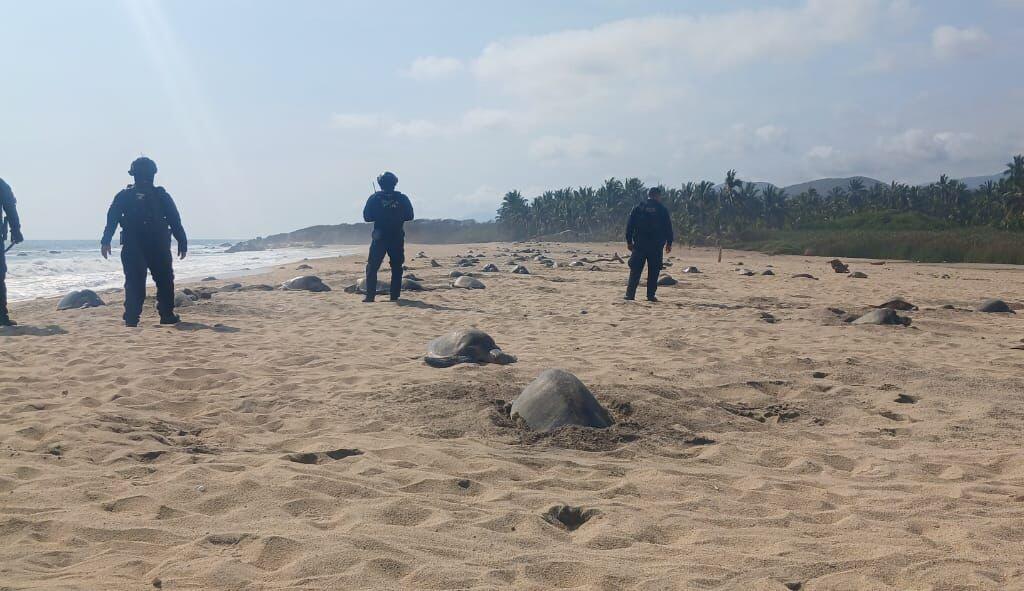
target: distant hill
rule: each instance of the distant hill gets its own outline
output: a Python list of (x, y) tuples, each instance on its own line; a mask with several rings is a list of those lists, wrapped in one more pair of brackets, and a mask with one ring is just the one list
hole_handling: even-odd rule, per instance
[(965, 184), (968, 190), (974, 190), (982, 186), (987, 182), (991, 181), (995, 183), (1006, 176), (1005, 172), (1000, 174), (996, 174), (981, 176), (967, 177), (958, 179)]
[[(762, 191), (768, 187), (775, 187), (774, 183), (766, 182), (752, 182), (758, 189)], [(718, 184), (713, 187), (716, 191), (721, 189), (725, 186), (723, 182)], [(747, 184), (747, 181), (744, 181), (743, 185)]]
[[(301, 246), (305, 247), (344, 244), (353, 245), (370, 243), (372, 224), (366, 223), (347, 224), (322, 225), (240, 242), (230, 247), (227, 252), (259, 251), (274, 248)], [(494, 222), (477, 222), (472, 220), (430, 219), (423, 219), (405, 223), (406, 240), (413, 243), (435, 244), (481, 242), (489, 242), (499, 239)]]
[(859, 180), (864, 184), (865, 188), (869, 188), (875, 185), (885, 185), (880, 181), (868, 177), (860, 176), (843, 178), (828, 178), (815, 180), (788, 186), (784, 188), (788, 196), (793, 197), (813, 188), (821, 195), (825, 195), (836, 187), (847, 189), (851, 180)]

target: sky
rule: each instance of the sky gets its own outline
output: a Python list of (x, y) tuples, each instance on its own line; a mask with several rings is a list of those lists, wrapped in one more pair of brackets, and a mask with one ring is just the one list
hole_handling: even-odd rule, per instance
[(376, 175), (391, 169), (422, 217), (490, 219), (505, 192), (516, 189), (530, 198), (549, 188), (600, 184), (605, 178), (637, 176), (649, 184), (676, 186), (691, 180), (719, 180), (733, 167), (741, 178), (784, 185), (827, 176), (866, 175), (883, 181), (928, 182), (944, 172), (955, 177), (999, 173), (1013, 154), (1024, 152), (1024, 83), (1020, 61), (1024, 38), (1024, 0), (796, 0), (778, 1), (532, 0), (478, 1), (216, 0), (0, 0), (0, 173), (18, 197), (26, 238), (99, 240), (109, 200), (130, 181), (128, 166), (141, 153), (153, 158), (161, 169), (156, 180), (174, 196), (191, 237), (245, 238), (315, 225), (358, 221)]

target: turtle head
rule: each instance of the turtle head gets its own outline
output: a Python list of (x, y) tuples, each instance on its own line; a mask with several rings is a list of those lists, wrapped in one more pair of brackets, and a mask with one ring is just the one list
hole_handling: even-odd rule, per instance
[(489, 351), (490, 361), (496, 364), (509, 364), (517, 362), (517, 358), (510, 354), (505, 353), (500, 349), (496, 348)]

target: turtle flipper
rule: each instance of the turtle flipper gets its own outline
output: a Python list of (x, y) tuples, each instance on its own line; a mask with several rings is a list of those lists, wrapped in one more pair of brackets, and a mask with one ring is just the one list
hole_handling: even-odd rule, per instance
[(468, 357), (462, 356), (435, 357), (427, 356), (424, 359), (426, 364), (432, 367), (439, 368), (447, 368), (462, 363), (466, 363), (472, 361)]
[(504, 352), (500, 349), (493, 349), (489, 352), (490, 362), (503, 365), (517, 362), (517, 358), (513, 355)]

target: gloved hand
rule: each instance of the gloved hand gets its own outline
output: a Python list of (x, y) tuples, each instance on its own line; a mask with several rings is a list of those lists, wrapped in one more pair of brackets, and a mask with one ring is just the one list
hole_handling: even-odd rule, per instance
[(110, 244), (101, 244), (101, 254), (105, 260), (112, 253), (112, 248)]
[(187, 253), (187, 242), (178, 242), (178, 246), (177, 250), (179, 258), (184, 259)]
[(12, 243), (17, 244), (23, 242), (24, 238), (22, 232), (18, 229), (11, 229), (11, 235)]

